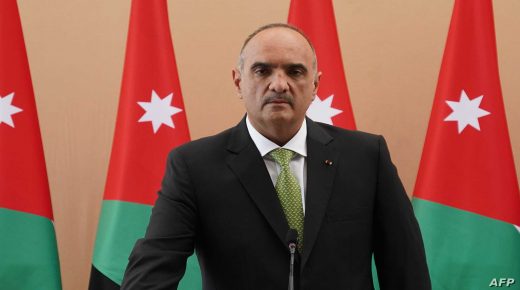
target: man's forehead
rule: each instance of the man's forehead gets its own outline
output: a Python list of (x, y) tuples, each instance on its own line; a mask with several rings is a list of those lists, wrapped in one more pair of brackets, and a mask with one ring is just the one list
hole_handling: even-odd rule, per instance
[(312, 57), (312, 48), (304, 37), (297, 32), (291, 29), (283, 27), (273, 27), (260, 32), (251, 39), (244, 48), (242, 54), (245, 57), (258, 56), (257, 53), (270, 53), (275, 54), (278, 52), (289, 52), (291, 51), (305, 57)]
[(275, 43), (284, 44), (292, 44), (296, 46), (304, 47), (309, 48), (311, 51), (312, 49), (310, 45), (305, 38), (305, 37), (296, 31), (286, 27), (273, 27), (261, 31), (252, 38), (250, 40), (244, 47), (244, 51), (248, 49), (249, 47), (260, 44), (271, 44)]

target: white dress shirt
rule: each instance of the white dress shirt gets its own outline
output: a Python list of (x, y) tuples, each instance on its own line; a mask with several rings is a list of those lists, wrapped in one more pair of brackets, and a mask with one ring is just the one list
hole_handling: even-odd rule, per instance
[[(296, 153), (289, 165), (292, 173), (296, 178), (300, 186), (302, 198), (302, 203), (304, 214), (305, 212), (305, 197), (306, 171), (307, 143), (306, 144), (307, 130), (305, 119), (301, 127), (294, 137), (285, 144), (282, 148), (288, 149)], [(281, 169), (280, 165), (274, 161), (268, 153), (275, 149), (280, 148), (279, 146), (258, 132), (251, 123), (247, 115), (246, 121), (247, 129), (252, 139), (262, 156), (274, 186), (275, 185)]]

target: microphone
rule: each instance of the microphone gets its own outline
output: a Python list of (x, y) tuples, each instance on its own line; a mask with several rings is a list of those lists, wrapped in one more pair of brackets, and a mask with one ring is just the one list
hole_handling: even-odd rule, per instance
[(294, 290), (294, 256), (296, 251), (297, 243), (298, 232), (294, 229), (289, 229), (286, 236), (286, 241), (288, 248), (290, 252), (290, 262), (289, 281), (288, 290)]

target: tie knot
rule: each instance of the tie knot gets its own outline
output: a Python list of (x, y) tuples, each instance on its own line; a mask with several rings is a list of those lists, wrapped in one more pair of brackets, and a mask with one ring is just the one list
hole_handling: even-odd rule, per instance
[(269, 153), (272, 158), (281, 166), (288, 166), (290, 161), (294, 156), (295, 154), (296, 153), (288, 149), (282, 148), (278, 148), (273, 150)]

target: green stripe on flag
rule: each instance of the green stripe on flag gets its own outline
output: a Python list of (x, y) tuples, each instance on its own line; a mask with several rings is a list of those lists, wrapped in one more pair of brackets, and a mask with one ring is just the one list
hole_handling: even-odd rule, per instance
[(516, 279), (514, 287), (520, 287), (520, 233), (513, 225), (483, 216), (414, 197), (413, 202), (416, 215), (421, 228), (432, 282), (432, 289), (489, 289), (494, 279), (507, 278)]
[(32, 214), (1, 208), (0, 209), (0, 231), (1, 235), (0, 242), (0, 289), (6, 289), (29, 290), (56, 290), (61, 289), (60, 271), (54, 227), (52, 221), (44, 217)]
[[(152, 206), (135, 203), (111, 200), (105, 200), (103, 203), (96, 238), (94, 255), (93, 256), (93, 265), (102, 273), (110, 279), (120, 285), (122, 283), (124, 272), (128, 263), (128, 258), (134, 246), (136, 240), (144, 236), (150, 218)], [(199, 266), (195, 255), (192, 255), (188, 260), (185, 274), (179, 286), (179, 290), (192, 290), (201, 289), (201, 276)]]

